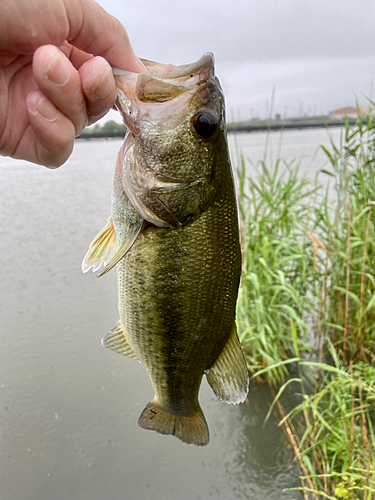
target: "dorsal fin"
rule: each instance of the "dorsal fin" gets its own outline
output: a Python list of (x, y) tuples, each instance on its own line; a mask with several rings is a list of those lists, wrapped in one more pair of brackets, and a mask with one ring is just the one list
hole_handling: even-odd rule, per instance
[(222, 351), (214, 363), (206, 372), (207, 380), (217, 397), (222, 401), (231, 404), (238, 404), (244, 402), (247, 396), (249, 388), (249, 377), (246, 363), (237, 334), (236, 325), (234, 325), (230, 336)]

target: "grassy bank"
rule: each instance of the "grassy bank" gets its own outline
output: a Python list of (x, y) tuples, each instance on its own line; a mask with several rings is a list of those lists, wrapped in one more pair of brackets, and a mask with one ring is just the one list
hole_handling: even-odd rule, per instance
[[(246, 163), (243, 159), (240, 175), (240, 210), (242, 222), (242, 244), (244, 257), (242, 283), (238, 304), (238, 320), (240, 336), (251, 373), (254, 378), (268, 382), (277, 393), (273, 409), (278, 412), (279, 419), (294, 450), (302, 471), (302, 487), (306, 498), (372, 499), (375, 492), (374, 436), (373, 427), (375, 420), (375, 372), (373, 365), (375, 354), (375, 234), (374, 226), (375, 200), (375, 121), (369, 116), (365, 125), (359, 119), (355, 126), (346, 125), (339, 143), (325, 150), (329, 166), (319, 172), (313, 187), (298, 174), (298, 164), (278, 161), (272, 169), (261, 162), (258, 166), (259, 174), (256, 178), (246, 179)], [(291, 382), (298, 385), (301, 403), (288, 414), (282, 405), (280, 396)]]

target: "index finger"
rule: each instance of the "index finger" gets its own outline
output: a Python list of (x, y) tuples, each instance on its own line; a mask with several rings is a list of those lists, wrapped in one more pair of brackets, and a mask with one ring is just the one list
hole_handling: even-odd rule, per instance
[[(119, 21), (104, 10), (98, 3), (93, 0), (80, 0), (80, 2), (74, 2), (64, 1), (69, 24), (69, 33), (68, 42), (72, 45), (88, 53), (102, 56), (108, 61), (111, 66), (124, 69), (135, 72), (139, 72), (144, 71), (145, 67), (135, 55), (127, 33), (123, 25)], [(81, 11), (81, 16), (77, 17), (77, 4), (80, 3)]]
[[(0, 55), (12, 56), (16, 57), (21, 54), (26, 55), (32, 55), (39, 47), (50, 44), (61, 47), (66, 41), (87, 54), (81, 54), (87, 61), (91, 54), (104, 57), (111, 66), (135, 72), (145, 71), (144, 66), (135, 55), (124, 26), (93, 0), (39, 0), (1, 0), (0, 33)], [(86, 61), (82, 59), (81, 64)]]

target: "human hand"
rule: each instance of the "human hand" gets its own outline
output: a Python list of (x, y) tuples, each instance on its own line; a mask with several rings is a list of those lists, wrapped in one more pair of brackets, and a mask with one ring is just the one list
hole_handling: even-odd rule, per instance
[(93, 0), (3, 0), (0, 21), (0, 154), (26, 160), (53, 168), (60, 166), (67, 160), (73, 150), (74, 138), (81, 133), (87, 124), (93, 123), (106, 114), (116, 101), (116, 92), (111, 66), (139, 73), (144, 67), (134, 54), (124, 27)]

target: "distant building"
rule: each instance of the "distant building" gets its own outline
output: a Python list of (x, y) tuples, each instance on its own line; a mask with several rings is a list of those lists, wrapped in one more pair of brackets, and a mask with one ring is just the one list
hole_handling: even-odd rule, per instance
[(354, 118), (358, 117), (357, 116), (357, 107), (347, 106), (345, 107), (339, 108), (334, 110), (329, 113), (330, 118), (343, 118), (346, 116), (349, 118), (353, 117)]
[[(334, 110), (329, 113), (329, 118), (336, 118), (341, 119), (346, 116), (349, 118), (357, 118), (358, 114), (357, 107), (349, 106), (344, 107), (340, 108)], [(374, 115), (374, 105), (359, 105), (359, 113), (362, 118), (369, 114)]]

